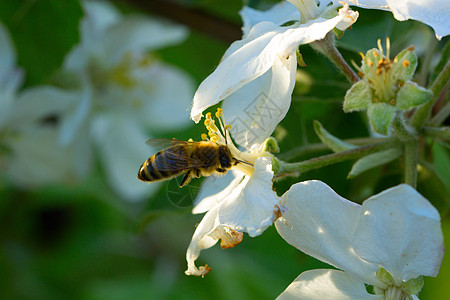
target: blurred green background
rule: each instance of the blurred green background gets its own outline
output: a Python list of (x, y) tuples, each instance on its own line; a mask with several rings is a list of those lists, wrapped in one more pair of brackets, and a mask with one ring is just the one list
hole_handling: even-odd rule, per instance
[[(223, 250), (217, 245), (201, 253), (198, 264), (208, 263), (213, 269), (204, 279), (185, 275), (185, 253), (195, 228), (203, 216), (191, 214), (192, 202), (200, 185), (201, 178), (180, 192), (174, 181), (164, 182), (157, 195), (141, 203), (129, 203), (115, 195), (106, 184), (102, 168), (98, 166), (87, 178), (69, 185), (54, 185), (33, 189), (19, 189), (0, 182), (0, 299), (274, 299), (303, 271), (315, 268), (329, 268), (329, 266), (305, 255), (283, 241), (272, 226), (257, 238), (244, 237), (244, 241), (234, 249)], [(312, 120), (318, 120), (333, 134), (341, 138), (367, 137), (368, 133), (364, 114), (344, 114), (341, 108), (344, 94), (351, 84), (324, 58), (307, 46), (300, 49), (307, 66), (300, 69), (291, 109), (274, 133), (281, 146), (280, 158), (299, 161), (330, 152), (325, 151), (300, 151), (307, 145), (319, 143), (312, 126)], [(46, 84), (59, 67), (65, 55), (78, 41), (78, 23), (83, 13), (77, 0), (0, 0), (0, 19), (8, 27), (18, 53), (18, 63), (27, 73), (25, 87)], [(390, 13), (358, 9), (361, 17), (338, 43), (346, 60), (360, 61), (359, 53), (375, 47), (377, 38), (391, 37), (391, 53), (395, 54), (412, 43), (418, 42), (419, 67), (416, 80), (425, 86), (448, 38), (438, 42), (429, 28), (417, 22), (396, 22)], [(352, 180), (345, 179), (352, 162), (338, 164), (275, 183), (276, 192), (281, 195), (295, 182), (311, 179), (323, 180), (343, 197), (360, 202), (371, 195), (401, 182), (401, 160), (372, 170)], [(198, 84), (212, 72), (229, 45), (229, 41), (220, 36), (214, 38), (200, 30), (192, 30), (188, 39), (182, 44), (158, 51), (159, 58), (190, 73)], [(448, 179), (449, 152), (443, 145), (429, 143), (426, 148), (434, 154), (432, 163), (441, 167), (439, 173), (447, 182), (447, 186), (431, 174), (420, 172), (418, 190), (440, 210), (445, 238), (450, 234)], [(242, 26), (238, 12), (242, 6), (242, 1), (212, 0), (184, 0), (178, 2), (182, 7), (201, 11), (213, 18), (226, 21), (231, 31)], [(425, 278), (425, 284), (420, 299), (443, 299), (450, 294), (450, 260), (446, 254), (438, 278)], [(205, 127), (193, 125), (185, 130), (168, 133), (160, 138), (199, 139)], [(117, 1), (118, 6), (126, 13), (135, 11), (151, 14), (131, 1)], [(249, 1), (251, 5), (263, 7), (269, 2)]]

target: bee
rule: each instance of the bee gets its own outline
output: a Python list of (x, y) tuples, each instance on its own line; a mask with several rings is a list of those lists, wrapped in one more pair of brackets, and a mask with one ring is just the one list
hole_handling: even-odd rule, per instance
[(155, 146), (168, 145), (165, 149), (158, 152), (145, 161), (139, 169), (137, 178), (142, 181), (147, 182), (152, 182), (166, 180), (170, 179), (185, 173), (180, 185), (182, 187), (188, 184), (192, 178), (198, 178), (202, 176), (209, 176), (213, 174), (224, 174), (241, 161), (232, 156), (231, 152), (227, 145), (222, 145), (212, 141), (203, 141), (195, 142), (191, 140), (187, 141), (163, 139), (152, 139), (146, 142), (151, 146)]

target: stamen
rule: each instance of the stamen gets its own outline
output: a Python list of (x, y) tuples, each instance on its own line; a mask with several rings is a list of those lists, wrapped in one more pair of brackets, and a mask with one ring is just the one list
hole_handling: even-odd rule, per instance
[(222, 116), (222, 111), (224, 111), (220, 108), (217, 108), (217, 110), (215, 114), (216, 118), (220, 119), (221, 114)]
[(211, 119), (205, 119), (204, 123), (205, 127), (208, 127), (210, 125)]
[(229, 130), (233, 128), (232, 127), (231, 125), (226, 125), (225, 128), (225, 130)]
[(201, 139), (207, 141), (208, 139), (208, 138), (207, 134), (203, 133), (201, 135)]
[(207, 119), (211, 119), (211, 114), (212, 113), (208, 112), (205, 117)]
[(384, 56), (383, 50), (381, 42), (381, 39), (378, 39), (377, 42), (378, 47), (380, 51), (381, 56)]
[(359, 53), (359, 54), (362, 58), (363, 60), (365, 57), (364, 53), (360, 52)]
[(387, 60), (389, 60), (390, 52), (390, 38), (388, 37), (386, 37), (386, 54)]
[(410, 64), (411, 63), (407, 60), (404, 60), (402, 64), (404, 68), (407, 68)]

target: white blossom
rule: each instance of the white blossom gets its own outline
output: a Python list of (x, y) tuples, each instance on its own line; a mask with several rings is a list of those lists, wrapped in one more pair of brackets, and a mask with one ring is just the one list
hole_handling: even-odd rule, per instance
[[(63, 97), (52, 103), (48, 102), (46, 98), (40, 99), (36, 97), (35, 89), (31, 88), (24, 91), (19, 91), (23, 81), (24, 73), (16, 65), (16, 52), (6, 28), (0, 22), (0, 166), (2, 177), (7, 181), (18, 186), (28, 188), (62, 181), (69, 182), (75, 177), (81, 176), (84, 171), (81, 157), (74, 156), (79, 150), (72, 147), (63, 148), (58, 142), (58, 133), (52, 124), (46, 124), (44, 119), (64, 110), (68, 103), (67, 98)], [(80, 149), (84, 146), (80, 144)]]
[[(405, 299), (401, 297), (413, 297), (417, 299), (416, 295), (422, 287), (422, 276), (437, 276), (444, 252), (439, 213), (429, 202), (411, 187), (405, 184), (398, 185), (371, 197), (359, 205), (341, 197), (325, 184), (319, 181), (308, 181), (293, 185), (290, 190), (283, 195), (281, 203), (285, 208), (283, 216), (276, 221), (276, 227), (281, 236), (289, 243), (305, 253), (344, 271), (332, 270), (316, 270), (304, 272), (280, 295), (279, 299), (322, 299), (326, 298), (341, 299)], [(366, 292), (364, 283), (374, 286), (375, 296)]]
[[(139, 201), (157, 190), (159, 184), (144, 184), (136, 179), (138, 166), (150, 156), (153, 151), (144, 142), (150, 138), (149, 133), (154, 134), (165, 131), (179, 129), (189, 124), (188, 108), (193, 92), (193, 83), (190, 77), (181, 70), (157, 60), (147, 52), (181, 42), (188, 35), (185, 27), (175, 25), (162, 20), (139, 15), (123, 15), (113, 6), (105, 1), (83, 1), (85, 15), (80, 24), (80, 42), (70, 51), (65, 59), (60, 81), (70, 81), (70, 86), (66, 85), (64, 90), (54, 88), (55, 93), (66, 93), (69, 88), (77, 100), (72, 102), (69, 109), (63, 114), (61, 122), (60, 140), (63, 145), (75, 144), (84, 137), (88, 137), (99, 154), (106, 177), (115, 191), (127, 200)], [(58, 101), (57, 94), (52, 100)]]
[(221, 248), (232, 248), (242, 241), (244, 231), (252, 237), (259, 235), (274, 222), (280, 213), (278, 204), (280, 199), (272, 189), (272, 181), (274, 174), (272, 167), (273, 159), (270, 154), (264, 151), (264, 144), (258, 145), (240, 152), (234, 145), (229, 135), (228, 127), (223, 128), (226, 136), (223, 136), (208, 113), (206, 117), (206, 124), (210, 131), (213, 140), (222, 145), (226, 144), (229, 148), (233, 157), (241, 162), (223, 177), (208, 177), (203, 183), (194, 205), (193, 213), (197, 214), (207, 212), (196, 229), (186, 255), (188, 266), (187, 275), (203, 276), (211, 270), (208, 266), (196, 267), (195, 261), (199, 256), (201, 250), (212, 247), (221, 238)]
[[(230, 46), (216, 70), (202, 82), (194, 96), (191, 117), (195, 122), (199, 121), (205, 109), (223, 100), (224, 116), (233, 127), (231, 131), (236, 142), (241, 145), (248, 148), (255, 143), (261, 143), (272, 133), (276, 126), (284, 117), (288, 111), (295, 82), (297, 65), (296, 52), (298, 46), (304, 44), (323, 39), (328, 32), (336, 27), (344, 29), (351, 25), (357, 18), (358, 14), (350, 10), (346, 4), (336, 13), (337, 5), (327, 7), (323, 5), (317, 7), (318, 15), (310, 18), (300, 20), (299, 12), (294, 13), (296, 8), (290, 4), (283, 4), (277, 6), (265, 13), (256, 13), (253, 9), (245, 8), (241, 13), (244, 20), (244, 39), (235, 42)], [(289, 26), (279, 26), (291, 21), (295, 23)]]

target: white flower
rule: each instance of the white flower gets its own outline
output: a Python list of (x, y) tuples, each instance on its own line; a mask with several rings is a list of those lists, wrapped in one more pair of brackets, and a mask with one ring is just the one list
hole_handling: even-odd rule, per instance
[(67, 106), (67, 99), (63, 97), (52, 103), (43, 98), (43, 102), (35, 98), (34, 89), (18, 92), (23, 80), (23, 73), (16, 65), (16, 53), (8, 32), (0, 22), (0, 165), (2, 177), (15, 185), (28, 188), (40, 185), (64, 181), (69, 181), (78, 176), (83, 172), (81, 161), (74, 156), (75, 148), (62, 148), (58, 142), (58, 131), (52, 126), (44, 122), (46, 117), (59, 113)]
[[(124, 198), (133, 201), (140, 200), (157, 190), (158, 184), (144, 184), (136, 179), (138, 166), (149, 157), (152, 151), (144, 142), (150, 138), (148, 132), (153, 133), (181, 128), (189, 124), (188, 108), (193, 92), (193, 82), (187, 74), (176, 68), (158, 61), (147, 52), (180, 42), (186, 37), (188, 32), (184, 27), (174, 25), (158, 19), (153, 19), (147, 16), (133, 15), (123, 16), (112, 5), (105, 1), (83, 1), (85, 16), (80, 24), (80, 43), (70, 51), (65, 60), (62, 74), (68, 76), (60, 78), (62, 82), (71, 80), (71, 89), (76, 101), (72, 101), (70, 109), (62, 115), (60, 135), (61, 143), (65, 145), (77, 143), (81, 137), (89, 137), (98, 151), (108, 180), (115, 191)], [(66, 93), (66, 91), (54, 88), (55, 93)], [(58, 100), (56, 95), (53, 100)]]
[[(256, 143), (261, 143), (272, 133), (276, 126), (285, 116), (289, 107), (296, 76), (296, 50), (299, 45), (323, 39), (327, 33), (335, 27), (344, 29), (351, 25), (357, 18), (358, 14), (348, 9), (348, 5), (336, 12), (337, 6), (324, 7), (324, 5), (317, 7), (318, 15), (308, 20), (300, 20), (298, 12), (294, 13), (295, 7), (290, 4), (275, 7), (267, 13), (257, 13), (253, 10), (246, 8), (241, 13), (244, 20), (244, 38), (233, 43), (226, 52), (221, 62), (215, 71), (207, 78), (200, 85), (194, 97), (191, 117), (195, 122), (199, 121), (205, 109), (223, 100), (224, 116), (233, 127), (231, 131), (236, 142), (247, 148)], [(290, 21), (296, 21), (292, 26), (279, 26)], [(322, 13), (328, 17), (334, 11), (333, 18), (322, 18)], [(248, 26), (253, 26), (250, 31)]]
[(418, 0), (352, 0), (348, 1), (350, 5), (356, 5), (363, 8), (387, 10), (391, 11), (396, 19), (402, 21), (410, 19), (416, 20), (431, 26), (434, 30), (438, 39), (440, 39), (450, 33), (450, 2), (446, 0), (430, 0), (426, 1)]
[[(199, 268), (195, 267), (195, 261), (198, 257), (202, 249), (210, 248), (221, 238), (221, 248), (232, 248), (242, 241), (244, 231), (252, 237), (259, 235), (274, 222), (280, 213), (278, 205), (280, 199), (272, 189), (272, 181), (274, 174), (272, 170), (272, 157), (264, 149), (264, 145), (256, 145), (251, 149), (241, 152), (234, 145), (228, 133), (225, 138), (221, 133), (208, 113), (206, 117), (206, 124), (210, 129), (211, 139), (222, 145), (227, 144), (233, 156), (241, 162), (223, 177), (209, 177), (204, 181), (192, 213), (202, 213), (207, 212), (196, 229), (186, 255), (188, 266), (187, 275), (203, 276), (211, 270), (207, 265)], [(223, 131), (229, 133), (227, 127)]]
[[(345, 271), (331, 270), (315, 270), (304, 272), (280, 295), (279, 299), (405, 299), (401, 297), (411, 297), (419, 292), (423, 284), (421, 276), (437, 276), (444, 252), (439, 213), (432, 205), (409, 185), (402, 184), (384, 191), (367, 199), (362, 206), (342, 198), (325, 184), (319, 181), (308, 181), (293, 185), (290, 190), (283, 195), (281, 204), (285, 206), (286, 211), (276, 222), (276, 227), (281, 236), (289, 243), (307, 254)], [(376, 295), (367, 294), (364, 283), (374, 286)]]

